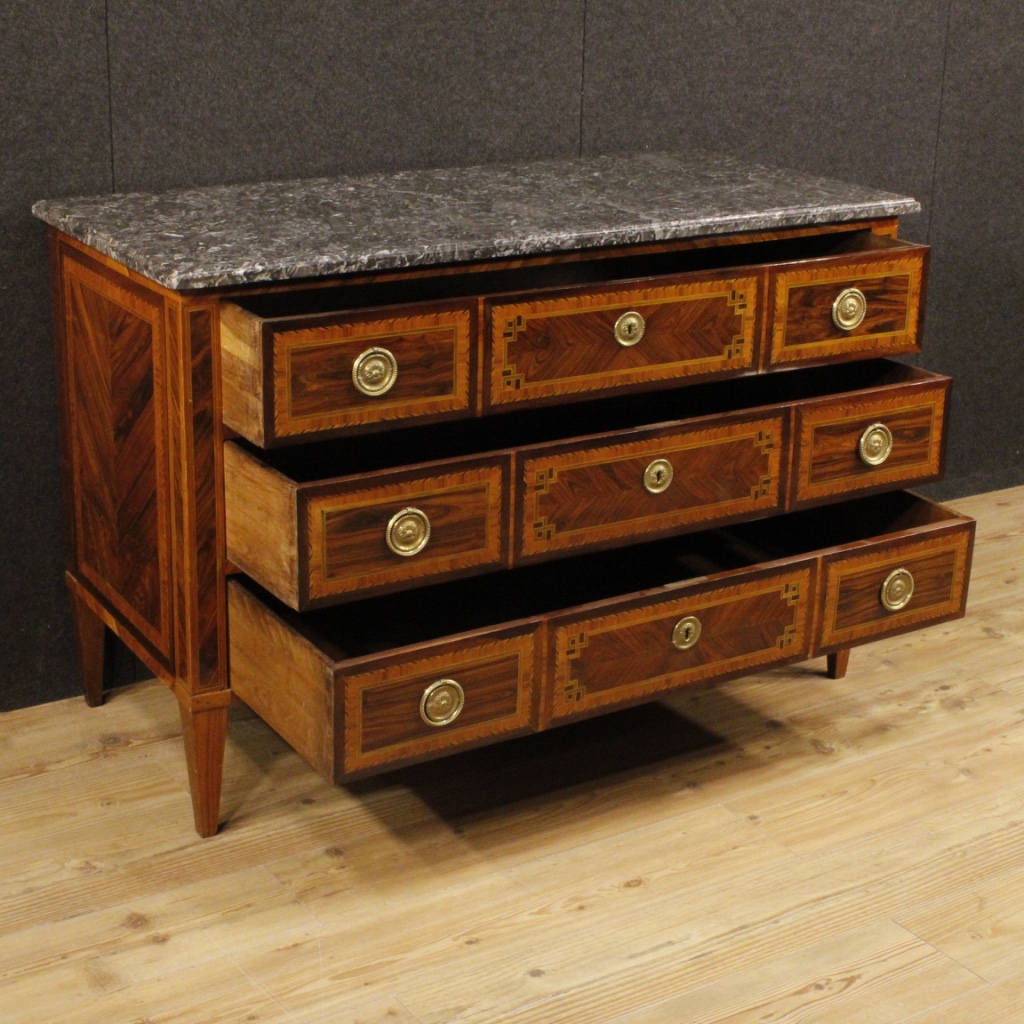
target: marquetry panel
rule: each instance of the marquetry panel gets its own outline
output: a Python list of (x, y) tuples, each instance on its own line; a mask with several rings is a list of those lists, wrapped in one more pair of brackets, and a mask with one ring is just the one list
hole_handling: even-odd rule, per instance
[(170, 517), (170, 484), (167, 472), (167, 415), (162, 303), (125, 279), (109, 274), (84, 256), (62, 260), (68, 392), (68, 425), (74, 546), (73, 567), (131, 627), (167, 660), (172, 656)]
[[(344, 708), (344, 723), (340, 738), (342, 771), (345, 776), (383, 765), (422, 757), (530, 729), (534, 721), (536, 688), (542, 668), (535, 651), (536, 637), (531, 626), (511, 636), (471, 638), (443, 645), (439, 653), (392, 657), (363, 671), (339, 666), (335, 687)], [(445, 725), (429, 725), (421, 715), (421, 703), (428, 688), (442, 680), (453, 680), (464, 692), (464, 704), (457, 718)]]
[[(495, 304), (489, 308), (490, 364), (490, 403), (498, 405), (751, 368), (755, 360), (755, 326), (758, 277), (713, 278), (695, 275), (669, 283), (640, 285)], [(634, 344), (622, 344), (615, 339), (615, 322), (629, 310), (640, 314), (646, 322), (641, 339)]]
[[(671, 688), (757, 668), (807, 655), (811, 647), (814, 565), (807, 561), (765, 573), (756, 573), (731, 584), (688, 588), (665, 599), (647, 600), (601, 614), (588, 614), (554, 622), (551, 629), (554, 662), (550, 718), (557, 719), (635, 701)], [(673, 631), (681, 619), (693, 616), (700, 622), (699, 640), (686, 650), (673, 644)]]
[[(949, 378), (938, 378), (935, 384), (909, 386), (882, 397), (870, 395), (797, 406), (797, 447), (794, 498), (796, 502), (825, 498), (869, 487), (903, 485), (934, 479), (940, 475), (945, 436), (946, 410)], [(860, 441), (866, 430), (879, 423), (890, 431), (892, 439), (891, 452), (882, 464), (872, 465), (860, 456)]]
[[(969, 565), (974, 531), (974, 525), (959, 523), (919, 540), (876, 546), (862, 555), (850, 554), (825, 561), (821, 649), (858, 643), (961, 615), (965, 609)], [(894, 611), (887, 609), (882, 600), (882, 589), (890, 573), (900, 569), (906, 569), (913, 577), (913, 593), (905, 608)]]
[[(519, 552), (525, 557), (664, 531), (715, 519), (770, 510), (780, 505), (780, 481), (784, 444), (782, 413), (660, 434), (637, 442), (616, 440), (551, 454), (546, 451), (524, 455), (519, 475), (522, 486)], [(671, 473), (671, 482), (661, 491), (653, 494), (645, 484), (645, 473), (657, 462), (662, 473)]]
[[(305, 511), (308, 539), (308, 601), (356, 591), (366, 592), (397, 583), (418, 582), (472, 568), (500, 567), (504, 560), (507, 463), (497, 457), (487, 462), (438, 473), (425, 473), (371, 486), (338, 485), (322, 493), (311, 493)], [(429, 525), (429, 536), (421, 550), (413, 554), (397, 554), (387, 543), (389, 524), (409, 508)]]
[[(391, 420), (468, 411), (471, 405), (470, 335), (470, 312), (458, 309), (394, 317), (342, 319), (332, 323), (273, 332), (273, 413), (277, 437), (303, 436), (350, 426)], [(360, 356), (372, 349), (384, 349), (395, 359), (395, 383), (383, 394), (367, 395), (360, 392), (353, 380), (353, 368)]]
[[(847, 357), (868, 353), (887, 354), (915, 351), (920, 348), (920, 313), (927, 249), (923, 247), (909, 247), (899, 255), (872, 258), (862, 255), (852, 259), (816, 261), (793, 269), (774, 272), (771, 282), (773, 309), (769, 335), (769, 362), (776, 364)], [(843, 290), (857, 288), (867, 301), (863, 322), (849, 330), (842, 330), (833, 320), (833, 305)]]

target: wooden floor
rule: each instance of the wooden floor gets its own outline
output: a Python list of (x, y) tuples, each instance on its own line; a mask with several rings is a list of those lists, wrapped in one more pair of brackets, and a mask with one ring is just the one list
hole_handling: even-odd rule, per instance
[(74, 700), (8, 714), (0, 720), (0, 1016), (6, 1024), (216, 1024), (222, 1022), (369, 1024), (692, 1024), (718, 1022), (1013, 1024), (1024, 1017), (1024, 487), (950, 503), (980, 520), (967, 619), (854, 651), (847, 679), (830, 682), (818, 662), (683, 694), (669, 702), (426, 766), (348, 789), (331, 789), (251, 716), (232, 721), (225, 789), (226, 828), (212, 841), (193, 836), (175, 701), (155, 682), (116, 692), (101, 710)]

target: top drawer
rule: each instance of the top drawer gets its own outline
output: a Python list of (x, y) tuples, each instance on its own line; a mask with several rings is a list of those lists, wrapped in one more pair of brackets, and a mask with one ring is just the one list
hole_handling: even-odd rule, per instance
[(377, 310), (268, 317), (226, 302), (221, 311), (221, 341), (225, 424), (251, 440), (265, 446), (399, 420), (434, 419), (468, 413), (472, 403), (471, 382), (475, 312), (469, 303), (431, 303)]
[(557, 254), (540, 263), (512, 264), (495, 271), (479, 265), (407, 272), (399, 277), (251, 294), (222, 304), (220, 332), (224, 423), (261, 447), (540, 405), (573, 402), (604, 395), (644, 391), (780, 368), (918, 350), (927, 249), (861, 228), (786, 238), (735, 236), (719, 244), (686, 248), (672, 243), (612, 254)]
[(517, 297), (488, 305), (489, 361), (489, 404), (494, 405), (549, 399), (638, 385), (740, 372), (754, 368), (758, 276), (752, 273), (720, 276), (690, 274), (659, 281), (621, 282), (618, 286)]
[(865, 250), (775, 266), (771, 269), (769, 291), (771, 298), (767, 344), (768, 365), (788, 365), (796, 362), (825, 361), (912, 352), (920, 350), (921, 315), (928, 247), (876, 235), (864, 235)]

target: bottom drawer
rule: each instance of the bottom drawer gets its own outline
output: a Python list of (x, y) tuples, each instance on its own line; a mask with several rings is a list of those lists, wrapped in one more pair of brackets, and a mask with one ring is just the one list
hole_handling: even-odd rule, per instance
[(653, 698), (687, 683), (722, 679), (838, 650), (964, 614), (974, 532), (973, 521), (911, 494), (894, 493), (743, 525), (366, 600), (337, 609), (297, 614), (245, 580), (229, 581), (231, 688), (325, 776), (340, 781)]

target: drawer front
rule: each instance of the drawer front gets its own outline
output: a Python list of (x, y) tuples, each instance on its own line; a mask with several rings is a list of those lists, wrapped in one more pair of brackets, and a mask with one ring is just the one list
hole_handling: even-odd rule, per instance
[(973, 523), (960, 522), (921, 539), (882, 545), (862, 554), (831, 557), (825, 561), (821, 649), (852, 645), (962, 615), (964, 611), (973, 537)]
[(340, 759), (345, 776), (386, 765), (413, 760), (485, 741), (490, 738), (528, 731), (535, 722), (537, 674), (542, 669), (535, 650), (537, 636), (532, 628), (516, 636), (499, 638), (482, 637), (442, 644), (437, 654), (386, 658), (363, 671), (340, 667), (335, 691), (343, 696), (344, 709)]
[(632, 603), (604, 612), (555, 621), (551, 629), (554, 665), (549, 718), (556, 720), (645, 699), (664, 690), (803, 657), (809, 654), (815, 572), (813, 562), (807, 561), (778, 570), (740, 574), (732, 584), (690, 588), (671, 597)]
[(777, 364), (851, 357), (861, 354), (892, 354), (919, 350), (920, 310), (927, 248), (910, 246), (896, 255), (815, 261), (790, 269), (775, 270), (771, 277), (772, 313), (768, 351), (769, 363)]
[(315, 325), (269, 328), (272, 351), (274, 437), (278, 438), (304, 437), (352, 427), (404, 419), (467, 412), (471, 409), (471, 315), (468, 309), (448, 309), (385, 317), (341, 316)]
[(489, 397), (491, 405), (521, 402), (752, 368), (755, 358), (754, 330), (758, 288), (756, 276), (746, 276), (568, 293), (555, 297), (496, 303), (489, 307), (490, 360)]
[(506, 563), (505, 516), (508, 486), (507, 461), (497, 457), (446, 472), (380, 474), (370, 488), (346, 483), (308, 491), (305, 512), (308, 541), (308, 605), (357, 591), (363, 593), (488, 567), (500, 568)]
[(553, 452), (543, 449), (534, 454), (524, 453), (518, 475), (520, 481), (518, 557), (525, 559), (563, 550), (617, 542), (631, 537), (672, 530), (687, 525), (774, 509), (780, 506), (780, 475), (784, 443), (782, 413), (689, 430), (678, 430), (637, 441), (603, 440), (601, 444)]
[(936, 479), (941, 475), (949, 382), (948, 378), (938, 378), (934, 383), (886, 389), (885, 395), (869, 394), (804, 404), (796, 408), (794, 503), (815, 501), (877, 486), (900, 486)]

